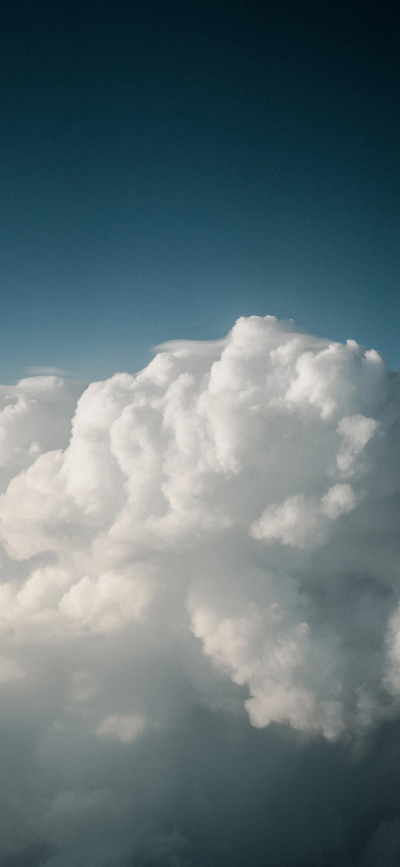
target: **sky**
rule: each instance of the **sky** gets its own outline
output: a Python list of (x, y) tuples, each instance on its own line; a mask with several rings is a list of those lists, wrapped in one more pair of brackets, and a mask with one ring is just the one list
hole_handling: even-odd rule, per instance
[(0, 17), (1, 192), (0, 199), (1, 241), (0, 274), (3, 317), (7, 322), (1, 346), (2, 382), (16, 382), (32, 367), (57, 367), (86, 382), (123, 370), (136, 371), (150, 361), (150, 347), (170, 338), (213, 339), (227, 333), (239, 316), (256, 314), (292, 318), (301, 329), (340, 340), (351, 338), (385, 353), (394, 367), (400, 364), (397, 336), (399, 252), (399, 39), (396, 4), (361, 2), (320, 3), (315, 0), (256, 2), (145, 2), (3, 0)]
[(3, 321), (0, 390), (0, 867), (398, 867), (400, 860), (400, 384), (398, 339), (400, 43), (395, 4), (361, 2), (175, 2), (4, 1), (0, 8), (1, 284)]

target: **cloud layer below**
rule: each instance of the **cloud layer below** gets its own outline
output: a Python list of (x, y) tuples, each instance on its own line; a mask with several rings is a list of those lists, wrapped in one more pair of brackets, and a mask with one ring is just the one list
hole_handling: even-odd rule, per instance
[[(240, 319), (225, 340), (208, 343), (175, 342), (161, 347), (148, 367), (135, 376), (120, 374), (86, 388), (51, 375), (36, 376), (1, 389), (0, 436), (1, 483), (0, 688), (2, 692), (0, 742), (3, 805), (0, 812), (1, 866), (124, 867), (135, 864), (197, 867), (255, 865), (391, 867), (400, 858), (400, 800), (394, 780), (400, 768), (397, 721), (400, 717), (400, 509), (400, 381), (377, 352), (348, 341), (346, 346), (297, 332), (293, 324), (270, 317)], [(385, 779), (381, 733), (391, 750), (391, 768), (379, 806), (365, 792)]]

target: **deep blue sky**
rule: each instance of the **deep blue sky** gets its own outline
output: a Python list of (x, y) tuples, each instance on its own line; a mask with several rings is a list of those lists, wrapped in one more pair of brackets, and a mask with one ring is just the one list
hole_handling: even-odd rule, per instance
[(239, 315), (255, 313), (291, 317), (303, 328), (338, 339), (352, 338), (385, 352), (393, 366), (400, 366), (398, 335), (400, 254), (399, 229), (400, 42), (395, 3), (286, 1), (208, 2), (169, 0), (136, 2), (3, 0), (0, 15), (1, 183), (0, 187), (2, 332), (0, 382), (22, 377), (29, 365), (56, 365), (86, 380), (141, 367), (149, 360), (148, 347), (170, 338), (214, 338), (225, 334)]

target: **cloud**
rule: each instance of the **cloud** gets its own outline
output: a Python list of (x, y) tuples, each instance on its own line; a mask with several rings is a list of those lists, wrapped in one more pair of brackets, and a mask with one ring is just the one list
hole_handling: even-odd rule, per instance
[[(5, 693), (0, 718), (1, 779), (5, 780), (0, 829), (5, 863), (29, 863), (29, 852), (41, 853), (49, 867), (162, 864), (195, 866), (261, 864), (316, 867), (361, 865), (387, 843), (382, 822), (395, 822), (400, 809), (395, 780), (400, 767), (398, 736), (400, 712), (400, 540), (399, 380), (376, 351), (316, 338), (272, 317), (240, 318), (226, 339), (202, 343), (178, 340), (161, 346), (152, 362), (136, 376), (123, 373), (84, 388), (54, 375), (35, 376), (0, 390), (0, 534), (0, 690)], [(385, 805), (371, 807), (366, 790), (385, 780), (380, 733), (392, 750)]]
[(30, 366), (28, 369), (29, 374), (34, 375), (52, 375), (61, 377), (69, 375), (69, 371), (57, 367), (51, 366)]
[(122, 743), (131, 743), (136, 740), (138, 736), (142, 733), (145, 727), (145, 721), (142, 717), (126, 715), (115, 715), (110, 716), (103, 720), (95, 730), (95, 734), (101, 739), (112, 739), (120, 741)]
[(258, 521), (253, 524), (250, 533), (256, 539), (263, 539), (268, 541), (279, 540), (283, 544), (301, 548), (308, 547), (314, 547), (325, 540), (328, 522), (338, 518), (355, 507), (354, 491), (349, 484), (336, 484), (323, 496), (318, 500), (307, 498), (301, 494), (290, 497), (280, 506), (269, 506)]

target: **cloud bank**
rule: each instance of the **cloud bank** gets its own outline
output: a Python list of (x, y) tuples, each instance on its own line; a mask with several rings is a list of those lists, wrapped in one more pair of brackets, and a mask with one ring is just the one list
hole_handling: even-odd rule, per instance
[(298, 332), (293, 323), (252, 316), (240, 319), (225, 340), (201, 343), (180, 341), (162, 345), (148, 367), (135, 376), (124, 373), (84, 388), (55, 376), (35, 376), (1, 389), (0, 436), (1, 485), (0, 685), (1, 865), (92, 866), (162, 865), (196, 867), (248, 865), (391, 867), (400, 858), (400, 796), (396, 780), (400, 767), (400, 509), (400, 378), (375, 350), (366, 350), (350, 340), (344, 345)]

